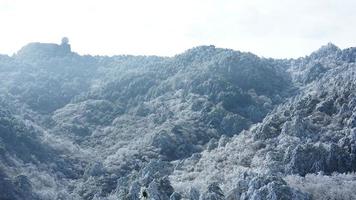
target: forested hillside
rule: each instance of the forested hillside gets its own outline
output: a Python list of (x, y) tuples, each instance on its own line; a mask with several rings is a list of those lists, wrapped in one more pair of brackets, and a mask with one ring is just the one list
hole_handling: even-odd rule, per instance
[(332, 44), (327, 44), (308, 56), (297, 59), (280, 59), (262, 58), (253, 54), (208, 46), (195, 47), (173, 57), (141, 56), (82, 56), (72, 51), (69, 42), (65, 38), (61, 44), (29, 43), (12, 56), (0, 55), (0, 200), (37, 199), (41, 200), (64, 199), (108, 199), (137, 200), (141, 199), (168, 200), (189, 199), (193, 200), (284, 199), (356, 199), (356, 70), (356, 48), (340, 49)]

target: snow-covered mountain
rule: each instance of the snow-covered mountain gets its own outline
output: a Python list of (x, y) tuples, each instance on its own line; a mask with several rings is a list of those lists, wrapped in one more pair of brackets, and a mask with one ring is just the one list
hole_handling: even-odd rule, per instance
[(71, 51), (70, 44), (65, 40), (60, 44), (30, 43), (12, 56), (0, 55), (0, 199), (133, 199), (177, 200), (182, 199), (202, 200), (225, 199), (356, 199), (356, 76), (356, 48), (340, 49), (332, 44), (327, 44), (308, 56), (297, 59), (271, 59), (261, 58), (253, 54), (207, 46), (196, 47), (173, 57), (139, 56), (81, 56)]

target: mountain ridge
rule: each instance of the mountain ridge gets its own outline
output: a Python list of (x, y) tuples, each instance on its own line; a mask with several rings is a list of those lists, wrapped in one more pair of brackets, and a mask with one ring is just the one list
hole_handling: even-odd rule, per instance
[[(5, 193), (0, 198), (20, 199), (31, 194), (33, 199), (155, 199), (232, 199), (316, 199), (320, 189), (308, 190), (297, 181), (302, 180), (309, 184), (313, 183), (312, 178), (334, 181), (334, 177), (348, 181), (356, 168), (356, 148), (355, 59), (354, 48), (342, 50), (330, 43), (308, 56), (295, 59), (280, 59), (262, 58), (253, 54), (210, 46), (199, 46), (172, 57), (142, 56), (82, 56), (71, 51), (69, 42), (64, 40), (61, 45), (35, 43), (25, 46), (17, 55), (0, 57), (0, 88), (1, 110), (7, 110), (4, 115), (0, 115), (0, 171), (0, 183), (13, 192)], [(346, 190), (335, 191), (345, 195), (344, 199), (353, 198), (355, 194)], [(8, 136), (18, 138), (14, 144), (6, 140)], [(331, 176), (335, 172), (351, 174), (343, 176)], [(40, 161), (42, 153), (51, 158)], [(16, 185), (19, 181), (28, 186), (23, 188)], [(326, 193), (326, 198), (334, 198), (333, 193)], [(36, 152), (32, 140), (41, 150)], [(317, 173), (322, 173), (324, 177), (313, 177)], [(12, 160), (11, 165), (5, 160)]]

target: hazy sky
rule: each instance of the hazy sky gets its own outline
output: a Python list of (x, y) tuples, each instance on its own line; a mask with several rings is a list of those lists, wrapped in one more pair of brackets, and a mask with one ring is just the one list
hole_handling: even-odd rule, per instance
[(230, 48), (243, 51), (249, 51), (264, 57), (296, 57), (303, 56), (317, 49), (322, 45), (331, 41), (342, 48), (356, 46), (356, 0), (30, 0), (0, 0), (0, 54), (12, 54), (31, 41), (59, 43), (63, 36), (68, 36), (73, 50), (81, 54), (110, 55), (117, 54), (174, 55), (194, 46), (212, 44), (218, 47)]

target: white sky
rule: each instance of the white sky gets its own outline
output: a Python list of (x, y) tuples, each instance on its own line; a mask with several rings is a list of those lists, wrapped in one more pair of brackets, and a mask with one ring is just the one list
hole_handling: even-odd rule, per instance
[(244, 51), (249, 51), (261, 56), (278, 58), (303, 56), (317, 49), (328, 42), (332, 42), (342, 48), (356, 46), (356, 0), (30, 0), (0, 0), (0, 54), (12, 54), (29, 42), (46, 42), (59, 43), (63, 36), (68, 36), (73, 50), (81, 54), (106, 55), (123, 54), (146, 55), (160, 55), (169, 56), (180, 53), (189, 48), (199, 45), (210, 45)]

